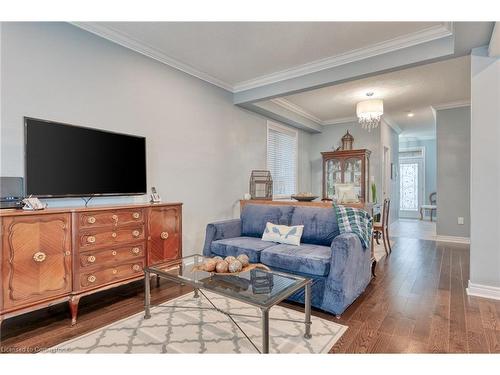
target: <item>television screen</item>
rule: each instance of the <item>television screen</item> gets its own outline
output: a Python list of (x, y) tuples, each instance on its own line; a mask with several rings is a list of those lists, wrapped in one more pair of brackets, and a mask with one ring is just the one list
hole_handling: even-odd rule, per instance
[(146, 141), (144, 137), (128, 135), (30, 118), (25, 118), (25, 168), (26, 194), (41, 197), (83, 196), (102, 195), (122, 195), (145, 194), (147, 189), (146, 180)]

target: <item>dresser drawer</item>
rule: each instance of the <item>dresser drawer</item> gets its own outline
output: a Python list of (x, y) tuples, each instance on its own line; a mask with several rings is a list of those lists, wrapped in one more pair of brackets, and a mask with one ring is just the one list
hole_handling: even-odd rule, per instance
[(144, 245), (142, 244), (136, 244), (127, 246), (102, 250), (96, 250), (83, 253), (79, 255), (79, 264), (81, 269), (96, 266), (112, 266), (117, 263), (131, 260), (132, 261), (143, 261), (145, 256)]
[(121, 243), (125, 243), (143, 240), (145, 239), (144, 228), (142, 224), (141, 226), (121, 227), (110, 229), (106, 229), (86, 230), (79, 233), (78, 240), (80, 251), (90, 250), (102, 247), (106, 247), (119, 245)]
[(84, 271), (80, 273), (79, 284), (80, 289), (85, 289), (98, 287), (109, 283), (127, 279), (136, 276), (141, 276), (143, 273), (144, 261), (141, 260), (136, 262), (130, 262), (91, 271)]
[(95, 228), (105, 226), (115, 226), (126, 225), (134, 223), (144, 223), (144, 210), (139, 208), (137, 209), (102, 211), (97, 211), (81, 213), (78, 214), (78, 222), (79, 228)]

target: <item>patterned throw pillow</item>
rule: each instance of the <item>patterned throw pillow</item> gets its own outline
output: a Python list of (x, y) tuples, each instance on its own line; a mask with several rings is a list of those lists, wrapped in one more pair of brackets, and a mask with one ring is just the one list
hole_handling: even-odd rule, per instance
[(272, 223), (267, 222), (265, 231), (264, 232), (262, 238), (263, 241), (276, 242), (284, 244), (288, 244), (293, 245), (300, 246), (300, 241), (303, 231), (304, 225), (290, 226), (280, 225), (276, 225)]

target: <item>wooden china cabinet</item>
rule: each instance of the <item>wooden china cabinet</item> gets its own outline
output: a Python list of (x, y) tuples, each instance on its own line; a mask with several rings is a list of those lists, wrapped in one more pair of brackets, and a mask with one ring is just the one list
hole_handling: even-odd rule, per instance
[(353, 184), (360, 201), (365, 202), (369, 202), (369, 162), (371, 151), (366, 149), (360, 149), (358, 150), (346, 150), (322, 152), (323, 164), (323, 199), (333, 199), (335, 192), (335, 184)]

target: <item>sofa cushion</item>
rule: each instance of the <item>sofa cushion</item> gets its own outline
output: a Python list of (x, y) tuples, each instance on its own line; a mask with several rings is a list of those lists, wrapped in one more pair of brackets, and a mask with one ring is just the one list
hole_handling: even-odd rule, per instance
[(278, 225), (268, 222), (262, 238), (263, 241), (267, 241), (293, 245), (299, 246), (303, 230), (303, 225), (294, 226)]
[(329, 246), (325, 246), (310, 244), (303, 244), (297, 247), (292, 245), (280, 244), (268, 248), (262, 251), (260, 255), (260, 262), (272, 268), (277, 268), (288, 271), (292, 273), (300, 273), (312, 275), (323, 276), (328, 275), (330, 269), (331, 249)]
[(311, 207), (305, 207), (297, 206), (293, 212), (290, 225), (304, 225), (304, 227), (301, 241), (304, 243), (321, 245), (326, 246), (330, 246), (334, 238), (340, 234), (335, 211), (332, 206), (331, 208)]
[(260, 262), (260, 254), (262, 250), (271, 246), (275, 245), (275, 243), (262, 241), (260, 238), (248, 237), (238, 237), (234, 238), (230, 238), (213, 241), (211, 245), (211, 252), (222, 257), (231, 256), (237, 256), (241, 254), (245, 254), (248, 256), (251, 263), (256, 263)]
[(253, 204), (247, 204), (241, 212), (242, 230), (242, 236), (253, 237), (257, 237), (261, 238), (266, 227), (267, 222), (280, 225), (290, 225), (290, 221), (294, 208), (293, 206), (276, 206)]

